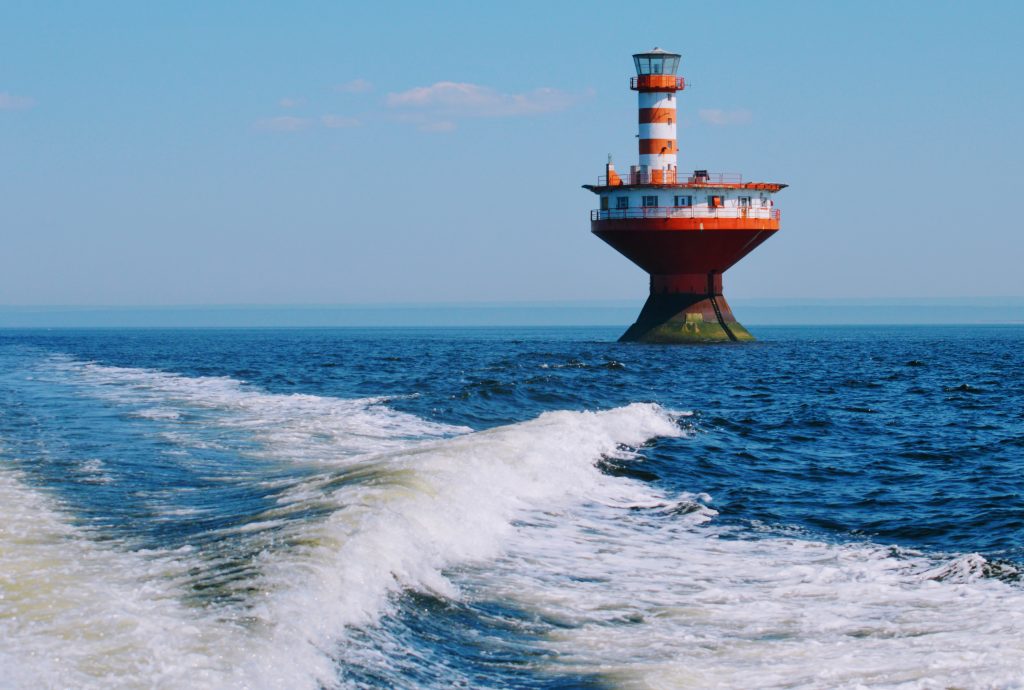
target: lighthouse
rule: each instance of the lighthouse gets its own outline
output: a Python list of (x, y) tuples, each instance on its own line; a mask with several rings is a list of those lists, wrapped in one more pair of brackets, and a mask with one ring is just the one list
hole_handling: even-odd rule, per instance
[(745, 182), (739, 174), (711, 173), (701, 168), (681, 175), (678, 171), (677, 115), (676, 96), (685, 89), (685, 80), (677, 74), (681, 55), (658, 49), (633, 55), (637, 76), (630, 78), (630, 88), (638, 94), (638, 163), (618, 172), (610, 160), (596, 185), (583, 185), (599, 197), (599, 208), (591, 212), (591, 232), (650, 274), (650, 294), (636, 322), (621, 336), (620, 341), (667, 343), (745, 341), (754, 338), (735, 318), (722, 293), (722, 273), (779, 230), (781, 213), (774, 203), (773, 195), (787, 186), (779, 183)]

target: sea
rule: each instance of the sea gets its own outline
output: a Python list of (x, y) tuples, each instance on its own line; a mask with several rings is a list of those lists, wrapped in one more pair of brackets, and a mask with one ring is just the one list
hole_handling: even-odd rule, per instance
[(618, 344), (620, 328), (0, 329), (0, 688), (698, 688), (1024, 688), (1024, 326), (753, 327), (757, 343), (702, 346)]

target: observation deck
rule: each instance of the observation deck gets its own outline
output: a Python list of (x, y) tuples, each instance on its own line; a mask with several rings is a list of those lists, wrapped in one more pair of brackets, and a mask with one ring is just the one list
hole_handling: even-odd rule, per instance
[(680, 175), (677, 171), (652, 170), (648, 171), (630, 170), (632, 171), (599, 176), (596, 185), (583, 185), (583, 187), (592, 191), (603, 189), (633, 186), (647, 186), (701, 188), (713, 187), (718, 188), (747, 189), (776, 192), (788, 186), (784, 184), (763, 182), (744, 182), (741, 173), (707, 173), (703, 171)]
[(769, 220), (778, 222), (781, 218), (781, 210), (768, 207), (721, 207), (715, 208), (701, 205), (686, 207), (644, 207), (620, 209), (596, 210), (591, 211), (591, 221), (638, 219), (754, 219)]

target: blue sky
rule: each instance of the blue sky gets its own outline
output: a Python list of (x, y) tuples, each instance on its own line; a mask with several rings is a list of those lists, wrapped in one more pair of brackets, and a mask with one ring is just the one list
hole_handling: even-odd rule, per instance
[(792, 185), (776, 198), (783, 214), (783, 230), (725, 275), (726, 295), (737, 298), (928, 298), (1024, 295), (1024, 226), (1014, 209), (1024, 182), (1020, 39), (1024, 13), (1019, 3), (885, 2), (506, 3), (24, 2), (0, 3), (0, 305), (118, 305), (305, 304), (644, 299), (647, 276), (589, 233), (588, 213), (595, 199), (579, 185), (595, 181), (609, 152), (623, 168), (636, 159), (631, 53), (657, 45), (683, 53), (681, 71), (692, 85), (679, 99), (681, 169), (703, 168)]

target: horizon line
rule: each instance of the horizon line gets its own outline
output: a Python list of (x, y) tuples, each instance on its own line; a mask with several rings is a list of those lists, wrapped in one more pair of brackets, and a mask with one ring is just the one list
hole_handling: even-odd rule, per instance
[[(585, 301), (404, 303), (241, 305), (222, 304), (137, 306), (123, 305), (30, 305), (0, 306), (0, 328), (188, 328), (379, 327), (560, 327), (628, 327), (637, 317), (643, 303), (639, 300), (589, 300)], [(774, 299), (732, 300), (732, 307), (738, 318), (749, 326), (900, 325), (1024, 325), (1024, 296), (946, 299), (933, 298), (901, 299)]]
[[(79, 304), (44, 303), (34, 304), (0, 304), (0, 310), (142, 310), (261, 309), (357, 309), (474, 308), (506, 308), (513, 307), (536, 308), (595, 307), (599, 308), (636, 306), (643, 302), (642, 297), (630, 298), (522, 300), (478, 300), (398, 301), (366, 302), (217, 302), (202, 303), (134, 304), (101, 303)], [(912, 297), (728, 297), (730, 304), (749, 304), (761, 307), (830, 306), (933, 306), (1007, 302), (1024, 304), (1024, 295), (991, 295), (985, 296)]]

